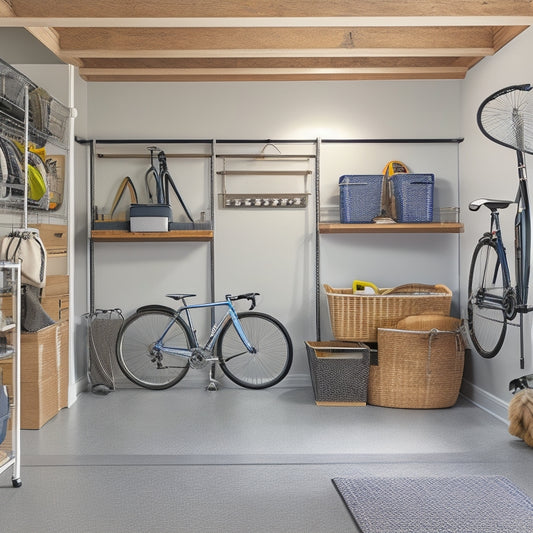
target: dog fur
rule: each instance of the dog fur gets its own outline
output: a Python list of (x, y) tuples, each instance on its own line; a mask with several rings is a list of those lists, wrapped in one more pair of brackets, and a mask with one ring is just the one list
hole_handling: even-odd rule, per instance
[(510, 434), (520, 438), (529, 446), (533, 448), (533, 389), (523, 389), (514, 396), (510, 403), (508, 412), (510, 423), (508, 430)]

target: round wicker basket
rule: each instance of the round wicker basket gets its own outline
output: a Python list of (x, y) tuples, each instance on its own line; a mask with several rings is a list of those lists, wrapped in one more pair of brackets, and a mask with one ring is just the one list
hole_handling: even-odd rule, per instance
[[(461, 320), (449, 317), (437, 316), (409, 317), (401, 326), (410, 329), (378, 329), (378, 364), (370, 366), (368, 389), (368, 404), (387, 407), (423, 409), (430, 409), (451, 407), (457, 402), (464, 368), (464, 344), (460, 331)], [(419, 329), (415, 326), (423, 326), (427, 328)]]

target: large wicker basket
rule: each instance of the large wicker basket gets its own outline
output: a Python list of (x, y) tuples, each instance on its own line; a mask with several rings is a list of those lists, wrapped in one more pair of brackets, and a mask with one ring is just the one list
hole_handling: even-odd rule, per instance
[(451, 305), (452, 293), (448, 287), (441, 285), (407, 284), (391, 289), (381, 289), (380, 293), (375, 295), (367, 294), (362, 295), (354, 294), (352, 289), (336, 289), (324, 283), (325, 292), (327, 296), (333, 336), (338, 340), (350, 341), (377, 342), (377, 329), (395, 327), (399, 320), (408, 316), (429, 313), (434, 314), (449, 315)]
[[(444, 408), (453, 406), (457, 400), (463, 375), (464, 361), (464, 343), (459, 329), (461, 320), (455, 319), (455, 328), (452, 332), (435, 329), (428, 331), (414, 331), (380, 328), (378, 332), (378, 364), (370, 366), (368, 389), (368, 404), (386, 407), (426, 409)], [(449, 317), (441, 317), (449, 321)]]

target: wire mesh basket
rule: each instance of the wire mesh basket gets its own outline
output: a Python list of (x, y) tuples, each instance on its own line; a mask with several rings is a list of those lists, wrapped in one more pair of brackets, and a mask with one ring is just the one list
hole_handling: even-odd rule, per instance
[(29, 91), (36, 89), (36, 85), (27, 77), (0, 59), (0, 111), (2, 111), (11, 117), (23, 121), (25, 112), (24, 110), (25, 106), (25, 87), (28, 86)]
[(67, 133), (68, 129), (68, 120), (70, 116), (69, 109), (54, 98), (43, 88), (38, 87), (29, 93), (29, 99), (31, 114), (31, 120), (35, 131), (32, 132), (32, 141), (39, 146), (44, 146), (50, 137), (54, 141), (62, 145), (66, 144)]
[(341, 223), (370, 223), (373, 219), (381, 214), (382, 189), (383, 179), (383, 175), (344, 175), (339, 178), (340, 198), (340, 219)]
[(397, 221), (403, 223), (431, 222), (433, 218), (433, 204), (434, 174), (415, 174), (399, 173), (390, 176), (395, 205)]

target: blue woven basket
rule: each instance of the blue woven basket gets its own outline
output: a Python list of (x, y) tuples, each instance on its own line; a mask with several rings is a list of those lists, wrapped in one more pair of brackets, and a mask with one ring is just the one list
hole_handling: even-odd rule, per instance
[(340, 219), (341, 223), (370, 223), (377, 216), (381, 214), (381, 210), (383, 175), (344, 175), (339, 178), (340, 198)]
[(434, 174), (395, 174), (390, 177), (396, 208), (396, 221), (403, 223), (431, 222), (433, 218), (433, 204)]

